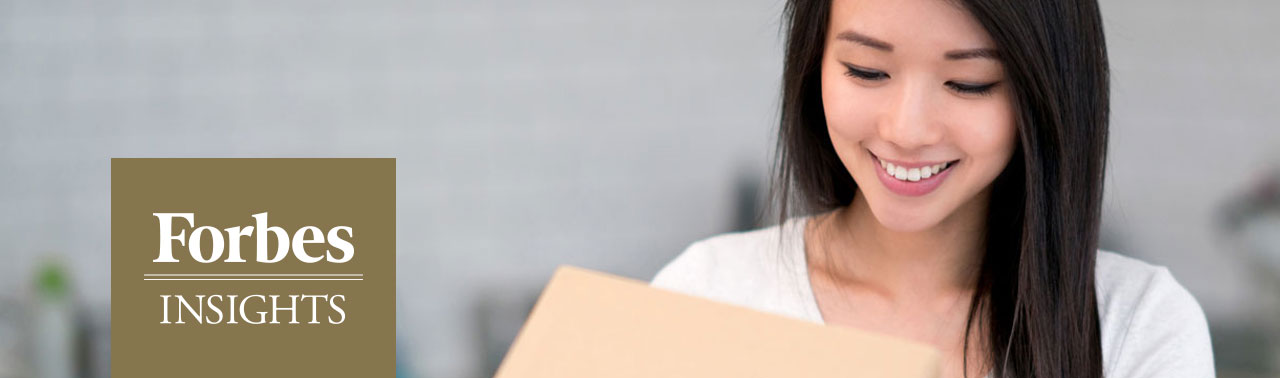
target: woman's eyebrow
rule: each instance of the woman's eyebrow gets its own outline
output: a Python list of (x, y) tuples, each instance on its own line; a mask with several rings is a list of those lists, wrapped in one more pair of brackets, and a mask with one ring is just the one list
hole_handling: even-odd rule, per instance
[(976, 49), (954, 50), (946, 52), (943, 56), (948, 60), (957, 60), (981, 58), (996, 60), (999, 60), (998, 50), (990, 48), (978, 48)]
[[(836, 35), (837, 40), (841, 40), (858, 44), (886, 52), (892, 52), (894, 48), (892, 44), (851, 30), (846, 30)], [(999, 56), (996, 49), (988, 48), (975, 48), (949, 51), (944, 54), (945, 59), (950, 60), (959, 60), (981, 58), (999, 60)]]
[(887, 42), (864, 35), (850, 30), (846, 30), (838, 34), (836, 38), (840, 40), (856, 43), (879, 50), (889, 52), (893, 52), (893, 46)]

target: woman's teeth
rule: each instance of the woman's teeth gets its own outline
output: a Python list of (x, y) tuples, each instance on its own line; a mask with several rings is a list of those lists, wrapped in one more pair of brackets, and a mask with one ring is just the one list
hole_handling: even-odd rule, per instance
[(950, 162), (929, 166), (914, 168), (905, 168), (901, 166), (897, 166), (888, 162), (880, 161), (883, 169), (891, 176), (899, 180), (913, 182), (928, 178), (939, 173), (939, 172), (948, 168), (951, 164)]

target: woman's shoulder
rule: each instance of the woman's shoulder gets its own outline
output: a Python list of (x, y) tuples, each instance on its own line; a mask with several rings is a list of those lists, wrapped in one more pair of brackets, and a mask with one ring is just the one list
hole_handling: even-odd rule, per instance
[(753, 275), (771, 264), (770, 257), (776, 258), (781, 236), (779, 225), (755, 230), (720, 234), (693, 243), (661, 269), (653, 279), (651, 285), (681, 291), (706, 290), (709, 283), (733, 281), (737, 278), (754, 279)]
[(797, 298), (801, 293), (797, 276), (804, 271), (803, 248), (792, 222), (784, 226), (775, 226), (742, 232), (725, 233), (694, 242), (661, 269), (651, 281), (651, 286), (755, 309), (796, 316)]
[(1096, 288), (1101, 315), (1117, 315), (1134, 314), (1138, 311), (1157, 309), (1164, 314), (1203, 317), (1203, 313), (1196, 299), (1177, 281), (1166, 267), (1151, 264), (1138, 259), (1103, 250), (1099, 250), (1097, 255), (1095, 272), (1096, 278)]
[(1095, 272), (1102, 343), (1107, 376), (1150, 376), (1213, 377), (1213, 363), (1207, 322), (1198, 301), (1176, 280), (1167, 268), (1108, 251), (1098, 251)]

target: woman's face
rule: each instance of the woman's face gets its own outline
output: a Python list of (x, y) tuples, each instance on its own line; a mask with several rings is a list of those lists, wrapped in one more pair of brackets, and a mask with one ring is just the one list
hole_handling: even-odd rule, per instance
[(899, 231), (918, 231), (932, 228), (962, 209), (982, 208), (963, 205), (983, 202), (991, 184), (1008, 163), (1015, 148), (1016, 128), (1011, 89), (991, 40), (979, 23), (957, 4), (942, 0), (834, 0), (821, 73), (822, 98), (830, 138), (840, 159), (858, 185), (873, 214), (884, 227)]

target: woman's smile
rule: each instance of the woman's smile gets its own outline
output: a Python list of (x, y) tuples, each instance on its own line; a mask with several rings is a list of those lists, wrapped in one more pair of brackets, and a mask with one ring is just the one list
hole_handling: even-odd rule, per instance
[(936, 162), (911, 162), (887, 159), (881, 158), (868, 150), (874, 164), (878, 165), (877, 176), (883, 185), (892, 192), (904, 196), (922, 196), (933, 191), (942, 184), (959, 160)]

